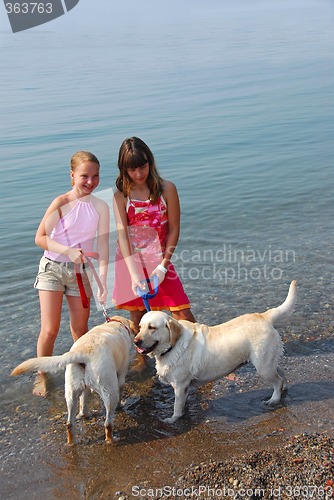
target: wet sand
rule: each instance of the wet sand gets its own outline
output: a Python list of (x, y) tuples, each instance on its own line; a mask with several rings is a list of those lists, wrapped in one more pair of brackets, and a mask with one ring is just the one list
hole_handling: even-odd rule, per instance
[[(296, 439), (295, 435), (321, 433), (333, 443), (334, 431), (333, 411), (334, 377), (334, 356), (333, 342), (330, 338), (306, 343), (304, 351), (297, 355), (288, 348), (281, 365), (286, 372), (289, 388), (282, 405), (268, 411), (260, 401), (269, 397), (272, 389), (257, 376), (252, 366), (245, 366), (234, 375), (191, 392), (185, 417), (172, 426), (161, 421), (171, 415), (174, 396), (170, 386), (162, 386), (157, 379), (152, 365), (140, 380), (138, 375), (131, 375), (126, 386), (126, 404), (117, 414), (114, 429), (119, 440), (109, 447), (104, 441), (104, 411), (98, 396), (92, 395), (90, 406), (92, 417), (77, 424), (76, 446), (66, 446), (66, 409), (63, 394), (63, 375), (52, 377), (49, 395), (46, 399), (31, 396), (33, 376), (10, 379), (12, 386), (11, 397), (4, 397), (1, 428), (2, 455), (1, 466), (1, 497), (6, 499), (43, 498), (99, 499), (108, 498), (151, 498), (156, 489), (196, 482), (196, 472), (214, 461), (246, 464), (253, 453), (283, 450)], [(305, 458), (300, 468), (307, 469), (310, 465)], [(328, 481), (334, 478), (329, 467)], [(220, 473), (222, 487), (226, 478)]]

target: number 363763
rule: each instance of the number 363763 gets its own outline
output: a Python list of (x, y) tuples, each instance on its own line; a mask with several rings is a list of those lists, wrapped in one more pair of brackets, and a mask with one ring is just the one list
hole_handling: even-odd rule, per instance
[(8, 14), (48, 14), (52, 13), (52, 3), (48, 2), (49, 3), (39, 2), (26, 2), (22, 3), (14, 2), (7, 2), (5, 5)]

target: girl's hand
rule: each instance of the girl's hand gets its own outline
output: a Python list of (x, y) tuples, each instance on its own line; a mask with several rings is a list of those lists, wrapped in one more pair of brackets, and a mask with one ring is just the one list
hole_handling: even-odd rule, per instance
[(158, 284), (160, 285), (162, 283), (165, 278), (167, 272), (167, 268), (166, 268), (160, 264), (151, 272), (150, 279), (152, 279), (154, 275), (158, 276)]
[(82, 251), (80, 248), (75, 248), (69, 247), (67, 254), (71, 261), (77, 264), (81, 264), (85, 262), (86, 262), (86, 260)]
[(131, 276), (132, 288), (132, 290), (135, 296), (138, 297), (137, 289), (138, 287), (143, 290), (145, 291), (146, 289), (145, 283), (142, 282), (138, 276)]
[(106, 302), (107, 297), (108, 293), (107, 287), (104, 284), (103, 286), (103, 292), (101, 293), (100, 289), (98, 289), (97, 296), (98, 300), (100, 304), (105, 304)]

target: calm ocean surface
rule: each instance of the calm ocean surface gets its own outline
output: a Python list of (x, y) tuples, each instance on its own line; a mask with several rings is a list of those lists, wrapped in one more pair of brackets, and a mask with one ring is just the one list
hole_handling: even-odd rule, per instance
[[(138, 26), (110, 33), (61, 34), (50, 31), (28, 32), (13, 36), (0, 32), (1, 56), (1, 205), (0, 209), (1, 239), (1, 324), (0, 331), (2, 390), (10, 401), (17, 380), (11, 381), (7, 375), (17, 363), (34, 355), (39, 328), (39, 302), (33, 284), (41, 252), (34, 244), (34, 235), (44, 211), (55, 196), (69, 189), (69, 158), (78, 149), (92, 150), (101, 160), (101, 196), (111, 202), (119, 146), (125, 137), (137, 135), (145, 140), (153, 150), (161, 175), (177, 184), (182, 208), (182, 232), (174, 259), (198, 320), (211, 324), (229, 319), (234, 315), (275, 306), (284, 300), (290, 280), (298, 279), (300, 299), (291, 325), (303, 337), (312, 336), (312, 328), (322, 323), (328, 330), (333, 308), (333, 152), (334, 118), (333, 96), (334, 6), (326, 2), (309, 2), (304, 9), (272, 2), (270, 9), (243, 9), (221, 15), (196, 16), (169, 26)], [(55, 351), (62, 354), (71, 345), (66, 311)], [(101, 322), (102, 314), (93, 307), (91, 325)], [(111, 231), (111, 257), (114, 253), (115, 233)], [(110, 283), (112, 288), (112, 261)]]

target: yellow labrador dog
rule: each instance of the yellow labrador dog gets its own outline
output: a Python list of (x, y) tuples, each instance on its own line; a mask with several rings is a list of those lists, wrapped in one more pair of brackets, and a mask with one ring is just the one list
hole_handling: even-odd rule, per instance
[(67, 431), (67, 444), (73, 444), (73, 433), (75, 422), (75, 416), (79, 399), (80, 399), (80, 408), (78, 417), (85, 417), (87, 408), (86, 404), (87, 388), (98, 393), (104, 403), (106, 411), (105, 426), (105, 437), (108, 444), (112, 443), (113, 439), (112, 426), (116, 408), (120, 401), (130, 360), (130, 350), (133, 345), (133, 339), (135, 334), (133, 322), (123, 317), (113, 316), (109, 321), (95, 327), (77, 340), (68, 352), (60, 356), (53, 356), (34, 358), (27, 360), (14, 369), (11, 375), (18, 375), (28, 371), (39, 371), (47, 373), (55, 373), (65, 369), (65, 396), (68, 410)]
[(183, 415), (186, 400), (191, 382), (204, 383), (220, 378), (227, 375), (245, 363), (252, 362), (259, 374), (273, 385), (274, 389), (273, 394), (266, 404), (272, 405), (280, 402), (285, 381), (283, 372), (277, 365), (283, 350), (283, 344), (279, 335), (273, 325), (281, 316), (291, 313), (295, 304), (297, 289), (296, 281), (292, 281), (287, 298), (279, 307), (271, 309), (263, 313), (246, 314), (219, 325), (212, 327), (183, 320), (177, 321), (165, 313), (157, 311), (152, 311), (145, 314), (140, 322), (139, 332), (134, 340), (138, 352), (155, 358), (157, 374), (162, 382), (172, 385), (175, 394), (174, 411), (173, 416), (165, 421), (173, 423)]

